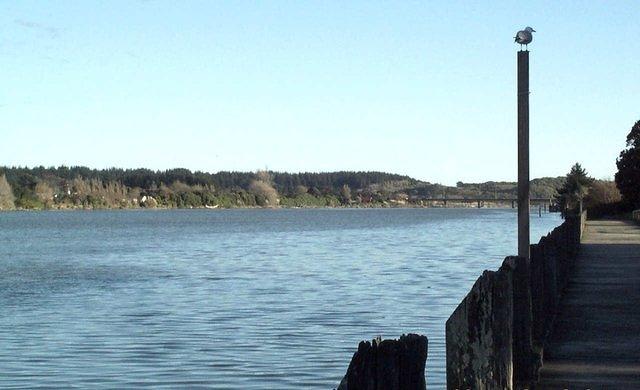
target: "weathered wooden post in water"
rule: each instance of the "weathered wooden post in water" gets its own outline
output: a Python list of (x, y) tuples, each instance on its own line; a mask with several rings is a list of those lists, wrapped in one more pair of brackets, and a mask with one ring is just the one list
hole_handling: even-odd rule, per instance
[[(518, 200), (518, 255), (528, 259), (529, 257), (530, 234), (529, 209), (530, 200), (529, 195), (529, 50), (519, 50), (517, 54), (518, 90)], [(516, 36), (516, 42), (523, 44), (518, 41)]]
[(428, 339), (424, 336), (413, 334), (401, 335), (400, 340), (387, 340), (375, 339), (371, 342), (365, 341), (360, 342), (358, 349), (353, 356), (346, 373), (336, 390), (426, 390), (425, 370), (428, 348)]

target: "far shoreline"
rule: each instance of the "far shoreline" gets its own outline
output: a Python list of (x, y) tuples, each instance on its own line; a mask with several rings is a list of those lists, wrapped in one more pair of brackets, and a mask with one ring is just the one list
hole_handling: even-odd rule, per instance
[[(518, 210), (508, 205), (485, 205), (478, 207), (469, 203), (469, 206), (462, 206), (458, 204), (444, 207), (442, 206), (418, 205), (387, 205), (365, 206), (308, 206), (303, 207), (297, 206), (262, 207), (254, 206), (230, 207), (155, 207), (151, 208), (139, 207), (131, 207), (115, 208), (111, 207), (99, 208), (68, 207), (58, 208), (43, 208), (33, 209), (17, 208), (4, 210), (0, 209), (0, 213), (13, 212), (67, 212), (90, 211), (158, 211), (181, 210), (185, 211), (192, 210), (205, 210), (213, 212), (236, 210), (268, 210), (272, 211), (285, 210), (359, 210), (374, 209), (378, 210), (407, 209), (431, 209), (484, 210)], [(530, 210), (534, 210), (538, 208), (531, 205)], [(547, 207), (546, 212), (549, 212)]]

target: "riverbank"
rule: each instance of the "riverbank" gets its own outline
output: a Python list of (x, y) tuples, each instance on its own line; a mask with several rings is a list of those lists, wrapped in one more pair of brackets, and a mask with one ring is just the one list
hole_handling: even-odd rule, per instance
[[(267, 209), (271, 210), (288, 209), (479, 209), (513, 209), (512, 204), (503, 202), (493, 202), (483, 201), (479, 208), (476, 200), (462, 201), (456, 201), (448, 200), (446, 205), (441, 202), (430, 202), (430, 204), (419, 204), (409, 203), (405, 204), (391, 203), (361, 204), (328, 206), (324, 205), (320, 206), (311, 205), (293, 206), (280, 205), (275, 207), (251, 206), (241, 205), (243, 206), (220, 207), (220, 205), (213, 205), (178, 207), (159, 206), (151, 207), (138, 206), (120, 207), (96, 207), (80, 205), (55, 205), (47, 207), (21, 208), (21, 207), (4, 210), (0, 209), (0, 212), (23, 211), (77, 211), (110, 210), (209, 210), (214, 211), (240, 209)], [(531, 210), (538, 210), (539, 207), (546, 212), (548, 209), (547, 205), (542, 206), (532, 205)]]
[[(513, 207), (510, 200), (516, 198), (516, 183), (506, 182), (467, 183), (457, 182), (455, 187), (418, 180), (411, 177), (381, 172), (355, 172), (293, 173), (266, 171), (250, 172), (193, 172), (183, 169), (156, 171), (145, 169), (108, 169), (98, 170), (85, 167), (40, 167), (28, 168), (0, 166), (0, 210), (13, 209), (102, 209), (145, 208), (242, 208), (265, 207), (297, 207), (306, 208), (329, 207)], [(531, 199), (543, 199), (547, 202), (555, 196), (564, 178), (543, 178), (531, 180)]]

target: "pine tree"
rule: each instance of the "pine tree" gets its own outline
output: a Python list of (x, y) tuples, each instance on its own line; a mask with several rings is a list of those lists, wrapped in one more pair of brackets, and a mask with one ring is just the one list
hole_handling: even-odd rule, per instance
[(565, 182), (558, 192), (556, 199), (564, 215), (567, 210), (575, 210), (580, 206), (582, 201), (587, 194), (594, 180), (588, 176), (586, 170), (577, 162), (566, 176)]

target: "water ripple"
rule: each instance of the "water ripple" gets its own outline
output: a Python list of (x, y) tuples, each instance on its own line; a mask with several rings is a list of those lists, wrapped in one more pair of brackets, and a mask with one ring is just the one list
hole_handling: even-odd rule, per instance
[[(504, 256), (515, 252), (516, 214), (511, 210), (242, 210), (144, 211), (0, 213), (0, 346), (0, 388), (144, 388), (329, 389), (337, 386), (359, 341), (380, 335), (393, 338), (410, 331), (428, 335), (430, 342), (426, 376), (430, 387), (444, 388), (444, 322), (484, 268), (496, 268)], [(532, 236), (538, 237), (560, 222), (555, 214), (532, 219)]]

